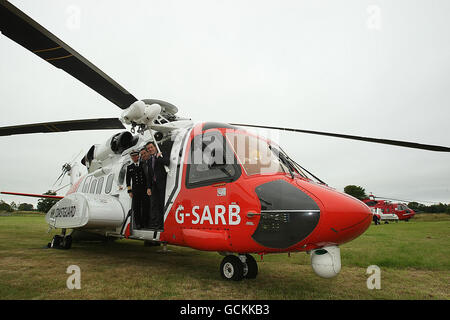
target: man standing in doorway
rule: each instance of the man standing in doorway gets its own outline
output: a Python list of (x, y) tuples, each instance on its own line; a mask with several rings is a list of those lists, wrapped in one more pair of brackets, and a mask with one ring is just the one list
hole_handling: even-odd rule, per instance
[(157, 230), (163, 230), (164, 226), (164, 214), (165, 194), (167, 173), (164, 166), (169, 166), (170, 162), (169, 156), (164, 157), (160, 151), (158, 154), (155, 142), (149, 142), (146, 146), (147, 150), (150, 155), (148, 162), (149, 166), (149, 178), (147, 182), (148, 189), (147, 194), (151, 195), (151, 227)]
[[(150, 195), (146, 192), (147, 190), (148, 182), (145, 187), (145, 190), (142, 201), (142, 228), (146, 229), (149, 228), (150, 224), (150, 216), (151, 204)], [(147, 151), (146, 147), (145, 146), (140, 149), (139, 155), (140, 161), (139, 159), (139, 164), (143, 171), (146, 179), (147, 182), (149, 178), (149, 167), (148, 160), (150, 159), (150, 155)]]
[(132, 160), (131, 164), (127, 166), (126, 177), (126, 182), (129, 196), (132, 198), (132, 208), (135, 227), (139, 230), (142, 226), (142, 209), (143, 198), (146, 192), (147, 181), (144, 172), (142, 168), (139, 164), (139, 153), (137, 150), (133, 150), (130, 154)]

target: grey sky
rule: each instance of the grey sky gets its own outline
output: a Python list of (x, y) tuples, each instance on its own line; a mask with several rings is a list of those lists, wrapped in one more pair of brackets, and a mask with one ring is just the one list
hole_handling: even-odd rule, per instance
[[(140, 99), (151, 98), (166, 100), (178, 106), (180, 115), (199, 120), (247, 123), (343, 133), (450, 146), (450, 1), (437, 1), (347, 1), (195, 1), (140, 1), (12, 0), (14, 4), (72, 47)], [(293, 133), (262, 133), (274, 135), (291, 157), (333, 187), (342, 191), (347, 184), (360, 185), (376, 195), (395, 198), (450, 202), (450, 154)], [(2, 35), (0, 41), (0, 64), (1, 126), (49, 121), (120, 116), (121, 110), (77, 80), (50, 65)], [(86, 152), (92, 144), (103, 142), (116, 131), (57, 133), (0, 137), (0, 190), (38, 193), (47, 191), (59, 175), (61, 166), (82, 150)], [(36, 203), (36, 199), (0, 196), (5, 201)]]

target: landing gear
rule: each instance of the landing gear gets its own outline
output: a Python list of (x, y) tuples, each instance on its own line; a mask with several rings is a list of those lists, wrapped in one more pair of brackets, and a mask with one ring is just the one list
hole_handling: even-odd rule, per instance
[(72, 244), (72, 236), (70, 235), (65, 235), (65, 229), (63, 229), (62, 235), (55, 235), (50, 243), (47, 244), (48, 248), (66, 249), (70, 249)]
[(234, 255), (227, 255), (222, 261), (220, 267), (220, 271), (222, 278), (226, 280), (230, 280), (239, 281), (245, 278), (250, 279), (255, 279), (258, 273), (258, 268), (255, 258), (248, 254), (236, 256)]
[(63, 237), (59, 235), (55, 235), (52, 240), (52, 241), (48, 243), (48, 247), (51, 248), (59, 248), (62, 242)]
[(65, 249), (70, 249), (72, 244), (72, 239), (71, 235), (68, 235), (64, 237), (62, 241), (62, 248)]
[(256, 277), (258, 273), (258, 266), (256, 260), (251, 255), (247, 254), (244, 256), (246, 257), (246, 261), (244, 263), (244, 270), (247, 269), (247, 272), (244, 271), (244, 278), (251, 279), (257, 278)]

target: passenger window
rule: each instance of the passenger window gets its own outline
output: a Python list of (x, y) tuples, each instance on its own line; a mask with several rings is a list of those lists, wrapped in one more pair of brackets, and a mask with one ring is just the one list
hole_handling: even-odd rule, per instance
[(96, 192), (96, 194), (101, 194), (102, 188), (103, 187), (104, 177), (101, 177), (98, 181)]
[(125, 177), (126, 175), (127, 167), (131, 162), (132, 161), (128, 161), (123, 164), (119, 174), (118, 181), (118, 185), (122, 185), (124, 182)]
[(95, 178), (91, 183), (89, 193), (94, 193), (96, 187), (97, 181)]
[(219, 182), (231, 182), (237, 180), (241, 174), (241, 170), (231, 148), (227, 143), (222, 134), (218, 131), (211, 131), (196, 136), (192, 139), (186, 175), (186, 184), (187, 188), (192, 188), (209, 185)]
[(107, 179), (107, 180), (105, 188), (105, 193), (108, 194), (111, 192), (112, 186), (114, 175), (115, 174), (110, 174)]
[(90, 176), (85, 179), (85, 183), (84, 183), (82, 192), (85, 193), (87, 193), (89, 188), (90, 182), (92, 180), (92, 176)]

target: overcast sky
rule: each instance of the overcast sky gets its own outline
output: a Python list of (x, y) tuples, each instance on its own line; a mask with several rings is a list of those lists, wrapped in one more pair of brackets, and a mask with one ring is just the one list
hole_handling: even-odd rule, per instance
[[(449, 0), (324, 1), (293, 1), (135, 0), (121, 1), (11, 0), (14, 4), (101, 69), (139, 99), (152, 98), (169, 101), (179, 108), (179, 115), (202, 121), (236, 122), (324, 131), (450, 146), (450, 4)], [(375, 195), (401, 199), (450, 203), (450, 154), (302, 134), (262, 132), (275, 138), (291, 157), (340, 192), (348, 184), (359, 185)], [(52, 66), (4, 36), (0, 36), (0, 126), (51, 121), (120, 116), (123, 111), (74, 78)], [(47, 191), (60, 174), (61, 166), (83, 150), (83, 155), (92, 144), (102, 143), (117, 131), (110, 130), (0, 137), (0, 191), (39, 193)], [(37, 204), (37, 199), (1, 195), (0, 200)]]

